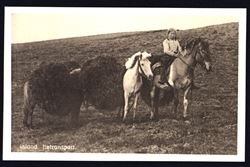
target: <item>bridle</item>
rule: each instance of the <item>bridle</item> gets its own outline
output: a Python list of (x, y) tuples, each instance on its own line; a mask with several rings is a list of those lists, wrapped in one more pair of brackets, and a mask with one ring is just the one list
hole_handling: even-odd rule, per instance
[(148, 78), (141, 66), (140, 62), (140, 58), (138, 58), (138, 62), (139, 68), (141, 71), (141, 73), (138, 73), (143, 77)]

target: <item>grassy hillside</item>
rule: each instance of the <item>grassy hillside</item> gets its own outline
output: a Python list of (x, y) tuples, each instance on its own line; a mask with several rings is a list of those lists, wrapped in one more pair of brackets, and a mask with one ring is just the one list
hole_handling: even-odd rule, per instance
[[(75, 146), (74, 152), (129, 152), (144, 153), (211, 154), (237, 154), (237, 111), (238, 43), (238, 23), (231, 23), (227, 24), (217, 25), (194, 29), (179, 31), (179, 39), (189, 36), (201, 36), (207, 38), (210, 44), (210, 49), (213, 66), (213, 73), (207, 74), (199, 67), (196, 68), (195, 75), (195, 82), (199, 85), (203, 85), (202, 89), (194, 91), (190, 114), (191, 116), (191, 124), (186, 124), (180, 120), (176, 120), (170, 117), (169, 112), (171, 106), (162, 107), (159, 111), (160, 117), (160, 121), (156, 122), (149, 121), (149, 113), (150, 109), (140, 100), (137, 114), (136, 129), (131, 129), (131, 124), (122, 124), (116, 117), (116, 111), (98, 111), (91, 108), (88, 111), (83, 108), (80, 114), (81, 127), (77, 129), (71, 129), (67, 127), (68, 117), (53, 117), (44, 113), (37, 108), (34, 114), (34, 130), (28, 130), (22, 126), (22, 90), (23, 84), (32, 71), (37, 68), (42, 61), (57, 62), (71, 60), (76, 60), (81, 63), (91, 58), (102, 55), (118, 57), (121, 62), (125, 62), (125, 58), (130, 56), (136, 52), (143, 50), (153, 53), (162, 53), (162, 42), (165, 38), (166, 30), (128, 33), (121, 33), (82, 37), (12, 45), (12, 151), (32, 151), (20, 149), (20, 144), (38, 144), (38, 149), (33, 151), (43, 151), (42, 144), (71, 145)], [(177, 115), (182, 115), (182, 104), (179, 108)], [(129, 119), (133, 118), (129, 113)]]

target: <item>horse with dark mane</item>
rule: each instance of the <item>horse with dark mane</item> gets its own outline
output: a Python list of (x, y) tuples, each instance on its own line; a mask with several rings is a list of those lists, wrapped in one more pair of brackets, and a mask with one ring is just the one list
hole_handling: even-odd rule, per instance
[(183, 114), (183, 118), (187, 119), (187, 114), (189, 105), (192, 95), (192, 87), (194, 79), (194, 70), (197, 64), (201, 65), (203, 67), (208, 71), (211, 71), (211, 61), (208, 42), (204, 39), (199, 37), (200, 38), (191, 38), (181, 42), (181, 47), (185, 50), (186, 54), (185, 56), (178, 56), (173, 62), (170, 67), (168, 78), (168, 82), (171, 86), (170, 89), (165, 90), (161, 88), (159, 84), (160, 74), (163, 67), (160, 61), (160, 57), (164, 55), (153, 55), (150, 59), (154, 76), (153, 84), (143, 78), (143, 84), (141, 92), (142, 99), (152, 108), (151, 112), (150, 119), (158, 119), (158, 107), (165, 105), (174, 100), (173, 111), (171, 112), (177, 112), (177, 107), (179, 103), (179, 91), (183, 90), (184, 93), (183, 100), (184, 109)]

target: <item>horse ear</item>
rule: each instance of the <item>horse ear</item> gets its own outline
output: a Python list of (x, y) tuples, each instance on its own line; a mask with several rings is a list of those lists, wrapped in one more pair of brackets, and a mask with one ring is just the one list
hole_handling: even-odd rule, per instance
[(193, 48), (195, 44), (195, 40), (191, 38), (187, 39), (187, 41), (185, 43), (186, 48), (192, 49)]
[(166, 33), (168, 36), (169, 32), (169, 29), (166, 29)]

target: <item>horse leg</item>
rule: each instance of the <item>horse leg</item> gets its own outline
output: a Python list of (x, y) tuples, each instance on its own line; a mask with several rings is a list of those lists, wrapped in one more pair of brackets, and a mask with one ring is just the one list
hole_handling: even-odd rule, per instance
[(29, 104), (25, 103), (24, 106), (24, 110), (23, 108), (24, 115), (23, 124), (29, 128), (32, 128), (32, 118), (33, 112), (35, 105), (33, 104)]
[(28, 82), (26, 82), (24, 86), (24, 100), (23, 111), (24, 115), (23, 124), (29, 128), (32, 128), (32, 119), (33, 111), (35, 107), (36, 103), (35, 105), (34, 99), (31, 98), (32, 95), (31, 94)]
[[(80, 94), (76, 93), (74, 95), (73, 93), (73, 98), (70, 98), (69, 100), (70, 108), (69, 106), (70, 110), (70, 126), (73, 127), (78, 127), (79, 125), (79, 116), (82, 103), (82, 99)], [(87, 101), (84, 102), (87, 103)]]
[(150, 118), (151, 120), (156, 119), (157, 121), (158, 117), (158, 109), (159, 93), (159, 89), (155, 87), (157, 86), (153, 86), (151, 92), (150, 91), (151, 101), (151, 113)]
[(83, 100), (85, 110), (88, 111), (90, 105), (89, 104), (85, 99), (84, 102)]
[(80, 106), (78, 107), (74, 107), (71, 112), (71, 114), (70, 117), (71, 115), (70, 122), (72, 127), (77, 127), (79, 124), (79, 120)]
[(154, 114), (155, 118), (153, 119), (158, 120), (159, 118), (158, 110), (159, 96), (159, 90), (160, 92), (159, 88), (156, 88), (155, 92), (154, 105), (154, 110), (155, 116)]
[(124, 92), (124, 109), (123, 122), (125, 121), (129, 108), (129, 94), (126, 92)]
[(177, 110), (179, 103), (179, 99), (178, 90), (174, 89), (174, 93), (173, 106), (172, 113), (174, 116), (177, 112)]
[(155, 107), (155, 100), (154, 102), (155, 98), (155, 91), (156, 87), (154, 86), (153, 85), (151, 92), (150, 93), (151, 103), (151, 107), (150, 120), (154, 119), (155, 115), (154, 117), (155, 110), (154, 112), (155, 108), (154, 105)]
[(188, 116), (187, 115), (188, 109), (190, 105), (190, 102), (192, 94), (191, 86), (190, 86), (185, 90), (184, 95), (183, 103), (184, 109), (183, 115), (184, 119)]
[(124, 114), (124, 95), (122, 95), (122, 98), (120, 103), (119, 104), (118, 108), (117, 117), (118, 119), (122, 119), (122, 118)]
[(123, 117), (122, 116), (124, 115), (124, 110), (122, 110), (123, 106), (121, 104), (118, 108), (117, 118), (119, 119)]
[(135, 97), (133, 107), (133, 126), (134, 128), (134, 124), (136, 113), (136, 109), (138, 100), (140, 93), (139, 92), (135, 94)]

